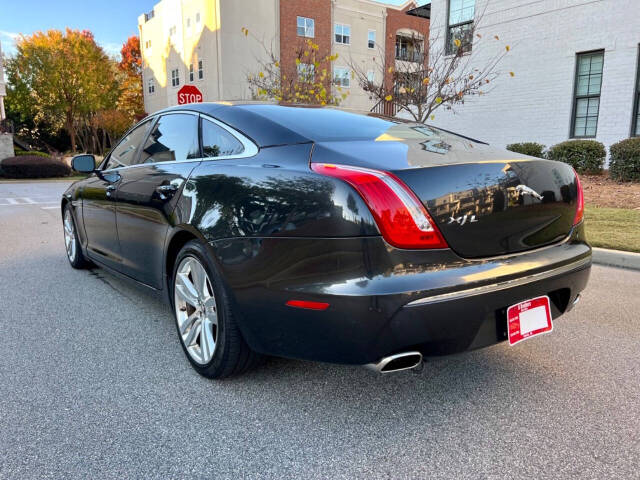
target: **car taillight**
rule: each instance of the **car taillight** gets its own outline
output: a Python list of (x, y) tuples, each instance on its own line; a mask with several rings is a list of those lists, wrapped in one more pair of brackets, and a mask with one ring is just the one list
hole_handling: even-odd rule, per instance
[(384, 239), (394, 247), (407, 249), (419, 249), (448, 248), (447, 244), (423, 205), (415, 195), (400, 179), (388, 172), (358, 167), (320, 163), (312, 163), (311, 167), (316, 173), (341, 179), (350, 184), (361, 196), (369, 208)]
[(584, 200), (583, 191), (580, 180), (578, 174), (574, 171), (576, 180), (577, 192), (577, 201), (576, 212), (573, 223), (574, 226), (581, 222), (584, 216)]

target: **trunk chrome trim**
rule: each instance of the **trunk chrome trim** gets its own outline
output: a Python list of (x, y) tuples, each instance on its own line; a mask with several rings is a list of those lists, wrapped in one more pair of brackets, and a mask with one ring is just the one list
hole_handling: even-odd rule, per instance
[(421, 298), (408, 303), (403, 307), (413, 307), (446, 301), (455, 300), (503, 290), (524, 285), (574, 271), (591, 264), (591, 254), (588, 257), (557, 268), (518, 278), (467, 289)]

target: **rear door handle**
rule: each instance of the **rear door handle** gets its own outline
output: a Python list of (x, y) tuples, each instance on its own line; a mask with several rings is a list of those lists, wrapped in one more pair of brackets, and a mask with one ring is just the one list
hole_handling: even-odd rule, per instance
[(165, 200), (171, 197), (178, 189), (178, 185), (172, 184), (164, 184), (166, 185), (161, 185), (157, 187), (156, 187), (155, 191), (158, 193), (161, 200)]

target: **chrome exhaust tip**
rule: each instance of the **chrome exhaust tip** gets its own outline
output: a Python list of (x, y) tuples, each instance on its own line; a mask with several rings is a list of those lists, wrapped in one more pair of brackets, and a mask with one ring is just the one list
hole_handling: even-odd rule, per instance
[(574, 306), (579, 303), (579, 302), (581, 299), (581, 294), (578, 294), (574, 300), (572, 304), (572, 306)]
[(365, 367), (369, 369), (383, 374), (396, 372), (404, 370), (410, 370), (422, 366), (423, 360), (422, 353), (415, 351), (410, 351), (384, 357), (376, 363), (365, 364)]

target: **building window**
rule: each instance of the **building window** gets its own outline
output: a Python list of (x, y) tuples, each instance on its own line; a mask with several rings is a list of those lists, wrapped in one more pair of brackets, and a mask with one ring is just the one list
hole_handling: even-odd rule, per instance
[(198, 79), (201, 80), (204, 78), (203, 62), (204, 61), (200, 60), (198, 62)]
[(603, 68), (604, 51), (599, 51), (590, 53), (578, 54), (576, 64), (575, 94), (573, 112), (572, 137), (595, 137), (597, 132), (597, 127)]
[(375, 30), (368, 30), (368, 48), (371, 49), (375, 48), (376, 32)]
[(189, 66), (189, 81), (192, 82), (194, 81), (194, 67), (192, 62)]
[(297, 66), (298, 81), (313, 83), (315, 79), (315, 68), (314, 64), (303, 63), (299, 63)]
[(335, 67), (333, 76), (335, 85), (341, 87), (350, 88), (350, 73), (349, 69), (342, 67)]
[(144, 14), (145, 20), (146, 23), (154, 17), (154, 10), (152, 10), (149, 12)]
[(297, 16), (297, 34), (298, 36), (314, 38), (314, 19), (303, 17)]
[[(464, 53), (471, 51), (473, 40), (473, 33), (475, 9), (475, 0), (449, 0), (449, 6), (448, 25), (446, 43), (446, 54), (455, 54), (460, 47)], [(460, 40), (462, 46), (458, 47), (455, 44), (455, 40)]]
[(179, 70), (177, 69), (172, 69), (171, 72), (171, 84), (174, 88), (175, 87), (179, 86), (180, 82), (179, 77)]
[(151, 78), (147, 80), (148, 90), (148, 94), (153, 94), (155, 91), (155, 82), (153, 78)]
[(176, 26), (171, 26), (169, 30), (169, 36), (174, 36), (176, 33)]
[(191, 34), (191, 19), (189, 18), (187, 18), (186, 23), (186, 31), (188, 36), (192, 35)]
[(374, 83), (375, 81), (375, 71), (371, 70), (368, 70), (367, 73), (367, 81), (370, 83)]
[(395, 58), (398, 60), (421, 63), (423, 62), (422, 49), (422, 40), (414, 37), (410, 37), (402, 35), (396, 35)]
[(335, 44), (336, 43), (348, 45), (350, 44), (350, 26), (336, 23), (334, 29)]
[(195, 16), (195, 21), (198, 26), (200, 23), (200, 12), (197, 12)]
[(636, 77), (635, 101), (633, 122), (631, 136), (640, 136), (640, 48), (639, 46), (638, 63)]
[(152, 44), (151, 40), (147, 40), (145, 43), (145, 49), (150, 49)]

